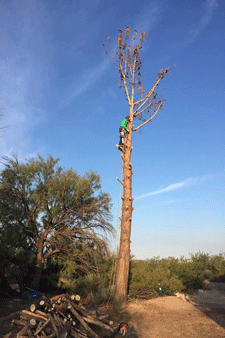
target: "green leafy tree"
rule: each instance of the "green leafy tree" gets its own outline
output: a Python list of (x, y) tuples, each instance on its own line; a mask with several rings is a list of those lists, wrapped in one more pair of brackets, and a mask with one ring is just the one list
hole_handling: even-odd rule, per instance
[[(15, 229), (17, 235), (22, 234), (26, 237), (26, 241), (32, 243), (35, 248), (35, 257), (36, 261), (35, 272), (32, 284), (34, 286), (38, 286), (42, 275), (42, 271), (46, 260), (54, 256), (61, 255), (69, 255), (77, 249), (78, 247), (81, 251), (91, 247), (103, 254), (107, 254), (108, 248), (106, 234), (113, 231), (113, 229), (110, 223), (111, 216), (110, 212), (111, 208), (110, 198), (108, 194), (100, 192), (101, 186), (99, 176), (93, 172), (88, 172), (81, 176), (71, 169), (66, 170), (61, 167), (55, 167), (60, 159), (54, 159), (50, 155), (45, 161), (39, 154), (37, 159), (33, 158), (29, 159), (24, 163), (19, 163), (17, 157), (9, 158), (4, 158), (5, 169), (0, 173), (0, 229), (1, 233)], [(82, 264), (85, 264), (85, 256)]]
[(122, 149), (123, 171), (123, 182), (119, 181), (123, 186), (121, 230), (119, 254), (117, 265), (117, 270), (115, 292), (115, 296), (114, 300), (116, 306), (122, 308), (126, 306), (127, 296), (130, 255), (130, 245), (131, 225), (133, 208), (132, 185), (133, 166), (131, 165), (132, 141), (133, 133), (151, 121), (163, 107), (164, 99), (158, 95), (156, 91), (157, 87), (166, 74), (169, 74), (169, 68), (160, 71), (151, 89), (144, 91), (141, 76), (142, 61), (140, 55), (146, 37), (146, 33), (141, 33), (139, 37), (136, 30), (134, 36), (130, 37), (130, 30), (128, 26), (125, 31), (120, 30), (117, 39), (117, 51), (115, 52), (112, 47), (109, 34), (107, 37), (110, 46), (111, 54), (104, 48), (105, 52), (116, 66), (119, 72), (120, 81), (119, 82), (119, 88), (124, 88), (126, 98), (128, 102), (129, 110), (129, 122), (128, 127), (129, 133)]
[(24, 283), (26, 284), (30, 283), (31, 278), (29, 277), (32, 273), (32, 268), (35, 262), (35, 246), (33, 242), (28, 238), (21, 228), (18, 228), (14, 225), (9, 226), (11, 227), (0, 228), (0, 267), (1, 265), (0, 274), (0, 279), (5, 282), (5, 287), (2, 283), (2, 290), (6, 291), (10, 291), (9, 285), (6, 289), (7, 281), (16, 281), (20, 284), (20, 288), (23, 294), (24, 288)]

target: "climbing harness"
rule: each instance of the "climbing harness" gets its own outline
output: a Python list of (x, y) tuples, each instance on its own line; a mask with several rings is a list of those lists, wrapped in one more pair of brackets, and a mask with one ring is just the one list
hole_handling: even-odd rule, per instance
[(120, 131), (121, 142), (123, 146), (124, 145), (124, 141), (125, 133), (123, 129)]

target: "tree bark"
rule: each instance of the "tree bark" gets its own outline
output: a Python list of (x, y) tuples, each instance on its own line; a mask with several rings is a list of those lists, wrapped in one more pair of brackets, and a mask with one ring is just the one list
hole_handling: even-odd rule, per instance
[(130, 261), (130, 242), (131, 230), (132, 210), (133, 212), (132, 203), (133, 200), (132, 195), (132, 175), (131, 154), (132, 148), (131, 144), (132, 140), (132, 133), (133, 117), (132, 111), (130, 115), (129, 129), (129, 133), (126, 141), (124, 147), (124, 151), (122, 155), (123, 161), (124, 187), (123, 191), (122, 204), (122, 218), (121, 223), (120, 246), (119, 255), (117, 263), (116, 285), (115, 290), (114, 302), (116, 307), (121, 309), (126, 307), (127, 300), (128, 286), (129, 265)]
[[(119, 88), (124, 87), (130, 111), (129, 122), (129, 132), (126, 143), (122, 149), (123, 153), (123, 170), (124, 178), (123, 183), (118, 179), (124, 188), (122, 207), (121, 232), (120, 239), (120, 249), (117, 263), (116, 282), (114, 299), (115, 307), (120, 308), (126, 307), (127, 300), (130, 254), (130, 246), (131, 224), (133, 207), (132, 206), (132, 167), (131, 163), (132, 139), (132, 132), (137, 130), (151, 121), (162, 107), (164, 99), (160, 98), (155, 90), (161, 80), (164, 78), (165, 74), (169, 74), (169, 67), (159, 72), (156, 80), (152, 88), (146, 92), (143, 89), (141, 78), (141, 59), (139, 53), (142, 47), (146, 37), (146, 33), (142, 33), (138, 39), (136, 30), (134, 36), (130, 37), (130, 28), (126, 27), (125, 33), (121, 29), (117, 38), (117, 54), (112, 49), (109, 34), (107, 37), (112, 51), (117, 60), (115, 63), (104, 46), (104, 51), (109, 58), (118, 68), (120, 76)], [(133, 120), (136, 116), (141, 122), (139, 126), (134, 129)]]
[(42, 275), (43, 266), (44, 266), (43, 248), (42, 240), (40, 240), (37, 244), (37, 250), (36, 265), (35, 274), (33, 278), (32, 285), (31, 283), (33, 289), (37, 290), (39, 286)]

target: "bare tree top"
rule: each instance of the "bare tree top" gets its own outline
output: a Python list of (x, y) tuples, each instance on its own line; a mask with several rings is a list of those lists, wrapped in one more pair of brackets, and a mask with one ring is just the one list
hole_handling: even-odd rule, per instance
[(141, 79), (142, 73), (141, 75), (142, 60), (140, 56), (140, 52), (146, 39), (146, 33), (141, 33), (140, 36), (136, 30), (133, 36), (130, 36), (130, 29), (128, 26), (124, 32), (120, 29), (117, 39), (117, 51), (114, 51), (111, 42), (110, 36), (108, 34), (107, 39), (109, 43), (110, 51), (106, 50), (105, 44), (103, 44), (104, 51), (111, 61), (117, 66), (120, 76), (118, 87), (120, 88), (124, 87), (128, 103), (131, 109), (132, 118), (137, 118), (140, 122), (139, 126), (133, 129), (134, 131), (139, 129), (147, 123), (151, 121), (162, 108), (164, 99), (157, 93), (156, 88), (165, 75), (169, 75), (170, 66), (165, 69), (161, 69), (158, 74), (154, 84), (152, 88), (146, 91), (143, 89), (143, 85)]

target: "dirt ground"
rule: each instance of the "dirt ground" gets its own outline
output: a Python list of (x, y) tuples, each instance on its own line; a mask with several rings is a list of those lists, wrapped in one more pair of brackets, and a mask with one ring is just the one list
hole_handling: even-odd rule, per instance
[[(135, 300), (128, 304), (127, 310), (122, 317), (118, 318), (119, 322), (122, 318), (127, 321), (130, 329), (129, 328), (128, 338), (171, 338), (175, 337), (186, 338), (220, 338), (225, 337), (225, 283), (212, 283), (211, 289), (194, 294), (189, 296), (189, 301), (184, 300), (176, 297), (165, 297), (148, 300)], [(12, 331), (11, 320), (19, 317), (18, 311), (27, 308), (32, 301), (23, 301), (1, 300), (0, 305), (0, 337), (3, 338), (5, 334)], [(119, 334), (115, 337), (122, 337)]]
[(175, 297), (166, 297), (143, 301), (134, 301), (128, 305), (128, 311), (130, 318), (129, 323), (137, 334), (137, 338), (171, 338), (175, 337), (186, 338), (220, 338), (225, 337), (225, 283), (212, 283), (211, 289), (197, 294), (189, 295), (190, 301), (188, 301)]

